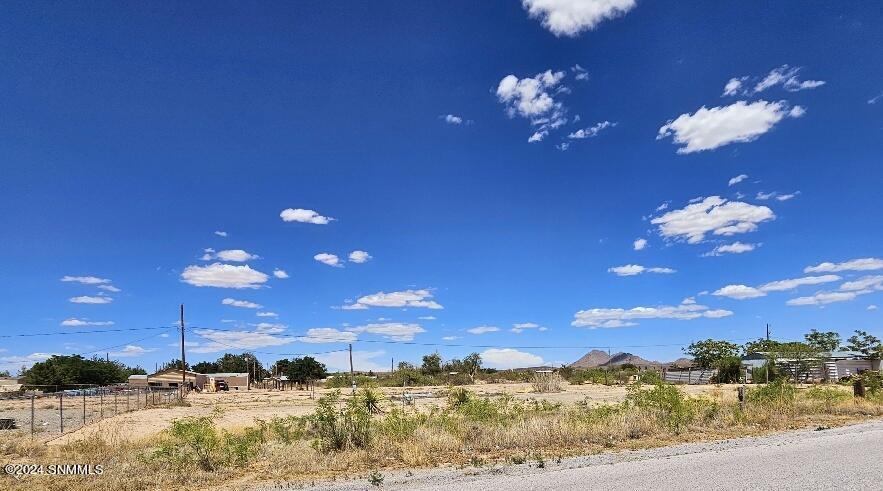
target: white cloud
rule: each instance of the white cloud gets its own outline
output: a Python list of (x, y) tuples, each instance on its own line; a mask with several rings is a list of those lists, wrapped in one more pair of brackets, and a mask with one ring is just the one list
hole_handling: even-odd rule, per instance
[[(845, 282), (840, 286), (840, 290), (847, 291), (855, 291), (871, 289), (883, 290), (883, 275), (876, 275), (874, 276), (865, 276), (856, 280)], [(835, 275), (827, 275), (829, 276), (836, 277)]]
[(801, 117), (804, 109), (799, 106), (789, 107), (786, 101), (771, 102), (760, 100), (755, 102), (739, 101), (727, 106), (721, 106), (710, 108), (703, 106), (693, 114), (685, 113), (673, 120), (669, 121), (659, 129), (657, 140), (672, 136), (675, 144), (683, 145), (676, 152), (680, 154), (684, 154), (713, 149), (736, 142), (750, 142), (767, 132), (786, 117)]
[(228, 351), (232, 349), (251, 350), (265, 347), (286, 345), (294, 342), (296, 338), (276, 336), (278, 329), (260, 328), (253, 331), (238, 330), (232, 331), (220, 331), (208, 329), (195, 329), (194, 332), (201, 337), (205, 338), (211, 342), (192, 347), (189, 351), (196, 353), (211, 353), (223, 351)]
[(390, 322), (386, 323), (374, 323), (348, 328), (346, 330), (355, 333), (367, 333), (380, 335), (389, 339), (396, 341), (413, 341), (415, 334), (426, 332), (424, 328), (417, 324), (413, 323), (399, 323)]
[(756, 249), (757, 245), (750, 243), (742, 243), (737, 241), (730, 244), (726, 244), (715, 247), (712, 251), (704, 254), (704, 256), (719, 256), (723, 254), (739, 254), (752, 251)]
[(647, 240), (643, 238), (638, 238), (640, 239), (636, 239), (633, 243), (633, 249), (637, 251), (643, 250), (646, 246), (647, 244)]
[(59, 324), (62, 326), (69, 327), (97, 326), (107, 326), (114, 325), (114, 321), (90, 321), (87, 319), (67, 318)]
[[(724, 88), (723, 96), (744, 95), (753, 95), (777, 86), (781, 86), (786, 90), (790, 92), (796, 92), (802, 90), (818, 88), (826, 83), (825, 81), (815, 80), (801, 80), (796, 76), (802, 67), (791, 67), (786, 64), (773, 69), (763, 77), (756, 77), (746, 76), (735, 78), (731, 78), (726, 84)], [(754, 82), (754, 86), (750, 87), (749, 81)]]
[(728, 186), (732, 186), (741, 182), (750, 176), (745, 174), (741, 174), (732, 178), (728, 180)]
[(786, 201), (791, 199), (795, 197), (801, 193), (797, 190), (796, 192), (787, 194), (781, 194), (775, 198), (779, 201)]
[(673, 210), (661, 216), (652, 219), (651, 223), (659, 226), (659, 234), (666, 238), (684, 239), (689, 243), (693, 244), (701, 242), (707, 233), (726, 236), (754, 231), (759, 223), (774, 219), (775, 215), (770, 208), (736, 201), (729, 201), (718, 196), (712, 196), (703, 199), (699, 202), (687, 205), (683, 209)]
[(867, 310), (871, 311), (876, 310), (878, 309), (877, 305), (873, 304), (869, 304), (871, 305), (868, 305)]
[(17, 355), (0, 357), (0, 366), (24, 365), (29, 366), (33, 364), (33, 363), (45, 361), (53, 356), (58, 355), (57, 353), (52, 353), (36, 352), (26, 355)]
[(157, 351), (157, 348), (145, 348), (140, 346), (134, 345), (126, 345), (123, 349), (119, 351), (109, 352), (109, 356), (118, 357), (134, 357), (141, 356), (147, 353)]
[(723, 287), (713, 292), (712, 295), (725, 297), (740, 300), (766, 296), (765, 292), (750, 286), (739, 284), (732, 284)]
[(566, 142), (561, 142), (555, 145), (555, 148), (561, 151), (566, 151), (570, 147), (570, 143), (565, 141)]
[(88, 285), (105, 284), (111, 283), (111, 280), (92, 276), (68, 276), (66, 275), (59, 280), (65, 282), (75, 282)]
[(619, 276), (631, 276), (640, 274), (645, 272), (669, 274), (677, 272), (676, 270), (665, 267), (645, 267), (641, 265), (633, 264), (629, 264), (621, 266), (608, 268), (608, 271)]
[(185, 268), (181, 275), (182, 281), (191, 285), (202, 287), (232, 288), (239, 289), (250, 288), (255, 289), (267, 281), (268, 277), (265, 273), (255, 270), (247, 265), (238, 266), (219, 263), (215, 263), (205, 266), (190, 265)]
[(319, 253), (314, 256), (314, 260), (330, 266), (337, 267), (343, 267), (338, 256), (333, 254), (327, 253)]
[(543, 358), (537, 355), (509, 348), (502, 349), (493, 348), (485, 350), (481, 354), (481, 358), (484, 364), (490, 368), (501, 369), (524, 368), (528, 367), (541, 366), (545, 364)]
[(838, 263), (824, 262), (814, 266), (805, 267), (804, 272), (808, 273), (825, 272), (856, 271), (878, 270), (883, 269), (883, 259), (875, 258), (862, 258)]
[(869, 290), (865, 290), (863, 291), (835, 292), (819, 292), (814, 295), (795, 298), (787, 301), (786, 304), (790, 306), (823, 305), (838, 302), (849, 301), (853, 300), (858, 296), (872, 292)]
[(536, 329), (539, 331), (544, 331), (548, 329), (535, 323), (529, 322), (525, 323), (518, 323), (514, 324), (510, 331), (514, 333), (520, 333), (526, 330), (532, 329)]
[(221, 231), (217, 230), (213, 232), (215, 233), (214, 234), (221, 237), (227, 237), (228, 235), (228, 233), (224, 231)]
[(784, 291), (793, 289), (805, 285), (814, 285), (838, 281), (842, 278), (836, 275), (822, 275), (820, 276), (811, 276), (770, 282), (760, 286), (760, 290), (767, 292), (774, 291)]
[[(589, 77), (588, 71), (578, 64), (573, 65), (570, 70), (574, 73), (574, 79), (580, 81), (588, 81)], [(579, 122), (579, 115), (575, 115), (573, 122)]]
[(539, 19), (544, 27), (556, 36), (565, 36), (574, 37), (585, 31), (593, 30), (599, 23), (624, 15), (636, 6), (636, 0), (522, 0), (522, 5), (528, 12), (530, 18)]
[(360, 250), (357, 250), (350, 252), (348, 258), (350, 262), (362, 264), (368, 261), (373, 258), (368, 252)]
[(115, 286), (108, 284), (98, 284), (97, 288), (102, 290), (114, 293), (118, 293), (122, 291), (121, 289)]
[(657, 211), (657, 212), (666, 210), (669, 206), (670, 205), (670, 201), (667, 201), (662, 203), (654, 209)]
[(77, 296), (69, 299), (70, 303), (87, 304), (108, 304), (112, 302), (113, 298), (106, 296)]
[(442, 117), (444, 121), (448, 124), (457, 125), (459, 125), (463, 123), (463, 118), (459, 116), (451, 114), (447, 114)]
[(531, 143), (541, 141), (548, 135), (550, 131), (558, 128), (567, 122), (566, 114), (567, 110), (561, 102), (554, 100), (552, 92), (557, 87), (559, 91), (563, 88), (559, 84), (566, 74), (562, 71), (554, 72), (548, 70), (535, 76), (521, 79), (511, 74), (503, 78), (498, 85), (496, 94), (500, 102), (506, 105), (506, 110), (509, 117), (520, 116), (529, 120), (536, 129), (533, 135), (527, 141)]
[(284, 270), (280, 269), (274, 269), (273, 274), (273, 276), (277, 278), (278, 279), (286, 279), (290, 277), (288, 273)]
[(450, 341), (460, 339), (460, 337), (456, 336), (445, 336), (441, 338), (443, 339), (441, 340)]
[(483, 334), (487, 333), (500, 331), (500, 328), (493, 326), (479, 326), (468, 329), (467, 332), (473, 334)]
[(264, 311), (262, 312), (257, 312), (255, 316), (262, 317), (274, 318), (278, 317), (278, 314), (274, 312), (268, 311)]
[(725, 85), (724, 90), (722, 96), (730, 96), (735, 95), (741, 92), (744, 83), (749, 77), (741, 77), (739, 78), (731, 78)]
[(688, 320), (700, 318), (719, 318), (732, 315), (731, 311), (721, 309), (711, 310), (706, 306), (694, 303), (683, 303), (677, 306), (635, 307), (631, 309), (613, 308), (596, 308), (578, 311), (570, 325), (577, 327), (600, 328), (611, 328), (635, 325), (634, 320), (649, 319), (665, 319)]
[(262, 305), (253, 302), (241, 300), (237, 300), (232, 298), (225, 298), (220, 302), (225, 305), (242, 308), (259, 309), (263, 307)]
[[(352, 351), (352, 359), (354, 370), (365, 372), (370, 371), (382, 371), (389, 370), (388, 359), (381, 364), (373, 360), (386, 354), (384, 351)], [(327, 366), (330, 371), (349, 371), (349, 353), (345, 351), (319, 355), (314, 356), (316, 359)]]
[(387, 293), (381, 292), (360, 297), (355, 303), (345, 305), (341, 308), (345, 310), (359, 310), (366, 309), (370, 307), (408, 307), (438, 309), (442, 309), (443, 306), (432, 300), (433, 296), (430, 290), (426, 289), (410, 290), (391, 292)]
[(330, 217), (326, 217), (319, 214), (316, 211), (307, 209), (296, 209), (288, 208), (279, 213), (282, 220), (286, 222), (298, 222), (324, 225), (336, 219)]
[(615, 122), (604, 121), (598, 123), (593, 126), (578, 130), (569, 134), (567, 138), (574, 139), (583, 139), (595, 137), (603, 130), (610, 127), (614, 127), (618, 124)]
[(873, 97), (866, 102), (869, 104), (876, 104), (879, 100), (883, 99), (883, 93), (881, 93), (874, 97)]
[(757, 193), (755, 198), (758, 200), (768, 200), (774, 198), (779, 201), (786, 201), (792, 199), (801, 193), (797, 191), (787, 194), (780, 194), (775, 191), (767, 193), (761, 192)]
[(217, 259), (222, 261), (235, 262), (246, 262), (252, 260), (259, 259), (259, 256), (252, 254), (240, 249), (228, 250), (223, 250), (215, 253), (212, 249), (206, 249), (205, 253), (202, 257), (203, 260), (210, 260)]
[(421, 320), (435, 320), (438, 319), (434, 316), (421, 316), (417, 318)]
[(357, 340), (357, 335), (353, 332), (342, 331), (332, 328), (312, 328), (307, 331), (307, 335), (297, 338), (298, 341), (306, 343), (335, 343), (352, 342)]

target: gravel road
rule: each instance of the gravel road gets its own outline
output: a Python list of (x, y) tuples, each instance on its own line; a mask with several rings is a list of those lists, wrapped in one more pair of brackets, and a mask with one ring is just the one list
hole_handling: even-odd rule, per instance
[[(559, 463), (546, 461), (544, 468), (537, 468), (537, 462), (491, 468), (469, 469), (435, 469), (416, 471), (410, 476), (405, 473), (384, 473), (383, 490), (476, 490), (503, 489), (507, 491), (551, 490), (620, 489), (704, 489), (814, 490), (828, 489), (883, 490), (883, 420), (832, 429), (795, 431), (771, 436), (682, 445), (650, 450), (615, 453), (564, 459)], [(310, 490), (350, 490), (377, 489), (364, 479), (307, 486)], [(281, 489), (296, 489), (298, 485), (282, 485)], [(253, 489), (280, 489), (277, 482), (275, 487)]]

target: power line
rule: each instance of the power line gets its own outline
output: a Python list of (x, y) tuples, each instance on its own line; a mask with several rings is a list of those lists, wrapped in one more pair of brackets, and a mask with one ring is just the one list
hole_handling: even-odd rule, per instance
[(347, 351), (347, 349), (332, 350), (323, 352), (305, 353), (282, 353), (261, 351), (253, 350), (249, 348), (231, 345), (205, 336), (197, 332), (193, 331), (193, 333), (202, 338), (229, 348), (248, 351), (252, 353), (272, 355), (293, 356), (307, 356), (320, 355)]
[(163, 326), (159, 327), (128, 328), (110, 329), (101, 329), (91, 330), (69, 331), (48, 332), (38, 333), (25, 333), (0, 335), (0, 338), (29, 337), (50, 336), (82, 334), (107, 333), (120, 332), (125, 332), (164, 329), (171, 329), (171, 326)]
[(165, 334), (161, 332), (159, 333), (151, 334), (151, 335), (133, 340), (128, 341), (128, 342), (112, 346), (101, 348), (90, 352), (80, 353), (80, 355), (86, 355), (103, 352), (109, 350), (130, 345), (130, 344), (142, 341)]

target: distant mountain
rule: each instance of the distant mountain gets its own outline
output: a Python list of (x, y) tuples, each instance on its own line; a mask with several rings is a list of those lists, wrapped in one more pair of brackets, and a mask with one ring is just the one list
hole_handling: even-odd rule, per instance
[(570, 364), (570, 367), (579, 368), (591, 368), (601, 366), (608, 362), (611, 357), (606, 352), (598, 350), (592, 350), (583, 356), (578, 360)]
[(660, 362), (648, 360), (634, 354), (623, 352), (616, 353), (611, 356), (604, 352), (599, 350), (592, 350), (576, 361), (570, 364), (570, 367), (577, 368), (612, 367), (619, 366), (625, 364), (631, 364), (640, 367), (647, 367), (654, 366), (665, 367), (673, 364), (677, 366), (688, 366), (692, 364), (692, 360), (685, 358), (681, 358), (671, 363)]

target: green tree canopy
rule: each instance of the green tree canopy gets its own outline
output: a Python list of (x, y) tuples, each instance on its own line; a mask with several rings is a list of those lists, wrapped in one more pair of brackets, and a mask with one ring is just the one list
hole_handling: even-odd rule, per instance
[(109, 361), (95, 357), (87, 359), (79, 355), (66, 356), (62, 355), (56, 355), (44, 361), (36, 363), (23, 373), (28, 384), (43, 385), (59, 385), (88, 384), (103, 385), (126, 382), (129, 375), (146, 373), (142, 367), (129, 367), (117, 361)]
[(433, 353), (428, 355), (424, 355), (422, 358), (422, 365), (421, 369), (424, 374), (431, 375), (436, 375), (442, 373), (442, 361), (441, 356), (437, 353)]
[(739, 345), (723, 340), (706, 339), (702, 341), (698, 341), (690, 344), (684, 351), (687, 355), (691, 356), (699, 367), (708, 369), (715, 368), (720, 361), (726, 358), (738, 356), (740, 349)]
[(867, 331), (856, 330), (854, 335), (847, 339), (848, 344), (847, 348), (852, 351), (858, 351), (873, 359), (879, 359), (883, 353), (883, 348), (880, 339), (866, 332)]
[(0, 371), (0, 377), (10, 377), (10, 373), (11, 372), (3, 370), (5, 371)]
[(836, 332), (831, 331), (827, 332), (822, 332), (812, 329), (809, 333), (805, 334), (806, 345), (807, 344), (820, 352), (830, 352), (838, 350), (841, 340), (840, 335)]
[(217, 373), (220, 371), (216, 362), (209, 362), (203, 361), (192, 365), (191, 370), (195, 372), (204, 374), (213, 373)]
[[(159, 371), (170, 369), (176, 369), (181, 370), (181, 360), (176, 358), (164, 363), (159, 366)], [(185, 362), (184, 366), (185, 370), (191, 370), (190, 364)]]
[(321, 363), (309, 356), (291, 359), (287, 372), (289, 379), (298, 383), (309, 383), (315, 380), (327, 377), (327, 371), (325, 365)]
[(478, 353), (474, 352), (469, 355), (463, 359), (462, 363), (464, 371), (469, 374), (471, 380), (474, 383), (475, 376), (481, 368), (482, 362), (481, 356)]

